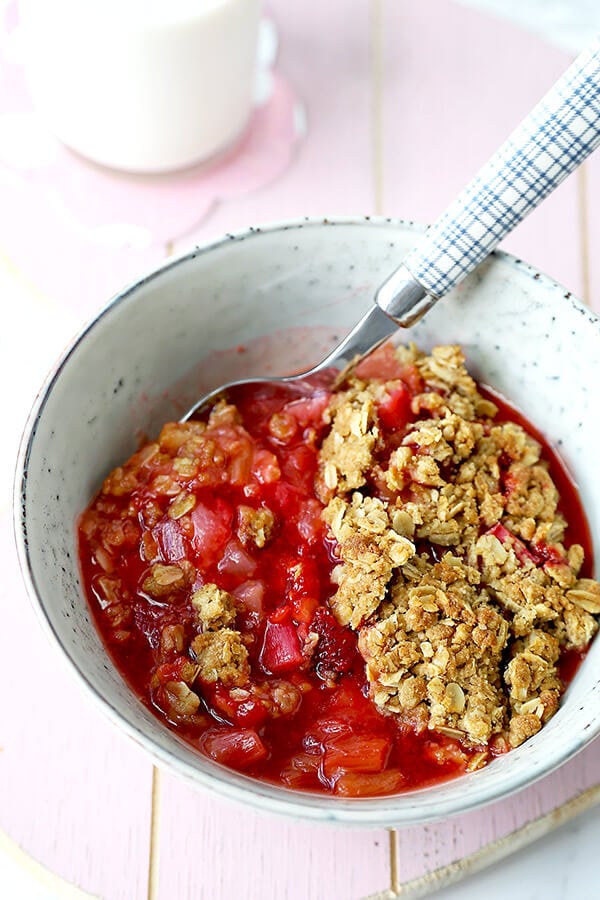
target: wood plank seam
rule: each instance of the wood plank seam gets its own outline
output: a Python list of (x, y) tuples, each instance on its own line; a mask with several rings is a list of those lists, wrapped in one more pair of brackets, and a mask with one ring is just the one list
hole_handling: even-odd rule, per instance
[(396, 894), (400, 889), (398, 858), (398, 843), (397, 834), (395, 829), (389, 829), (389, 844), (391, 879), (391, 891)]
[(154, 765), (152, 771), (150, 828), (149, 841), (148, 875), (147, 888), (147, 900), (157, 900), (158, 894), (159, 843), (160, 819), (160, 770)]
[(578, 193), (578, 210), (579, 240), (581, 252), (581, 267), (583, 300), (588, 306), (592, 306), (591, 287), (590, 262), (589, 219), (589, 188), (587, 163), (583, 163), (576, 173)]

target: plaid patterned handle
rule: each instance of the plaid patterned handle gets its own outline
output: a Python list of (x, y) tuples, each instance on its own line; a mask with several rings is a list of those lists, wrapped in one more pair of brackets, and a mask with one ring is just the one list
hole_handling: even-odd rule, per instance
[(575, 62), (486, 164), (435, 224), (429, 228), (420, 244), (408, 255), (403, 264), (431, 297), (439, 298), (445, 294), (477, 266), (513, 228), (570, 174), (600, 144), (600, 37), (574, 61)]

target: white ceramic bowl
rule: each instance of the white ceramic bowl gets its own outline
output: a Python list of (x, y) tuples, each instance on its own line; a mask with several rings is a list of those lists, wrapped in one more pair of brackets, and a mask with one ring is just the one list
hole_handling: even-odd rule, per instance
[[(392, 220), (345, 219), (292, 222), (232, 235), (171, 262), (118, 295), (79, 336), (54, 368), (34, 407), (21, 448), (16, 485), (16, 528), (23, 572), (39, 616), (91, 696), (121, 729), (143, 745), (158, 761), (194, 782), (255, 806), (311, 819), (369, 826), (404, 825), (430, 821), (470, 810), (525, 786), (555, 768), (587, 744), (600, 731), (600, 641), (596, 642), (566, 695), (559, 712), (537, 736), (484, 769), (445, 784), (394, 797), (348, 801), (295, 792), (255, 781), (222, 767), (190, 749), (141, 705), (110, 662), (92, 623), (80, 586), (74, 522), (101, 484), (102, 477), (135, 449), (140, 431), (152, 436), (164, 421), (177, 417), (201, 391), (235, 375), (293, 371), (312, 363), (368, 308), (378, 283), (397, 265), (419, 234), (415, 226)], [(600, 555), (600, 479), (598, 475), (599, 433), (595, 391), (600, 381), (600, 321), (556, 284), (510, 256), (499, 253), (406, 335), (426, 348), (437, 342), (458, 342), (465, 347), (473, 374), (508, 396), (557, 446), (577, 479), (590, 522), (596, 555)], [(234, 351), (242, 343), (247, 353)]]

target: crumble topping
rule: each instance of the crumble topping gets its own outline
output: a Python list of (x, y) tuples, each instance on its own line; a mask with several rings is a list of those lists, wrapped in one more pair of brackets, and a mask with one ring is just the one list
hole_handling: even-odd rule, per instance
[(214, 583), (209, 583), (194, 592), (191, 597), (191, 605), (197, 615), (197, 621), (203, 631), (213, 631), (223, 628), (228, 628), (235, 622), (236, 612), (235, 598), (227, 592), (218, 588)]
[(384, 596), (393, 570), (407, 561), (415, 552), (414, 544), (406, 537), (395, 531), (387, 506), (377, 498), (365, 497), (357, 491), (353, 494), (350, 503), (337, 496), (328, 505), (324, 513), (324, 517), (338, 543), (338, 550), (342, 563), (334, 569), (332, 578), (339, 586), (330, 603), (341, 625), (351, 624), (354, 629), (376, 610)]
[(506, 719), (499, 673), (500, 660), (508, 637), (508, 623), (491, 604), (486, 591), (481, 589), (479, 572), (463, 563), (458, 557), (446, 552), (440, 562), (433, 565), (423, 556), (417, 556), (394, 576), (388, 600), (382, 604), (374, 621), (360, 629), (359, 648), (367, 664), (367, 676), (374, 701), (379, 707), (407, 718), (415, 724), (463, 736), (467, 732), (476, 742), (487, 742), (493, 732), (501, 729)]
[(248, 660), (248, 651), (242, 640), (240, 632), (226, 627), (216, 631), (209, 631), (196, 636), (190, 645), (196, 660), (198, 677), (205, 683), (210, 684), (220, 681), (225, 686), (242, 686), (248, 681), (250, 674), (250, 668)]
[(177, 720), (192, 718), (197, 712), (200, 706), (200, 699), (198, 695), (192, 691), (184, 681), (169, 681), (164, 685), (163, 692), (165, 704), (168, 712), (171, 717)]
[(253, 543), (258, 549), (262, 549), (272, 537), (275, 523), (275, 518), (271, 510), (265, 507), (257, 509), (243, 505), (239, 507), (238, 516), (238, 535), (243, 544)]
[(230, 693), (231, 698), (237, 702), (245, 702), (250, 700), (260, 703), (274, 719), (293, 714), (299, 707), (302, 696), (301, 690), (287, 681), (277, 680), (260, 684), (250, 684), (245, 687), (233, 688)]
[(185, 631), (183, 625), (179, 624), (168, 625), (162, 628), (160, 638), (160, 654), (162, 659), (169, 659), (171, 655), (179, 655), (183, 653), (185, 645)]
[(194, 567), (187, 560), (183, 560), (179, 563), (172, 565), (156, 564), (151, 567), (150, 573), (144, 580), (142, 584), (143, 591), (153, 598), (167, 603), (191, 584), (195, 573)]
[(359, 381), (345, 391), (334, 394), (328, 409), (325, 414), (325, 422), (331, 423), (329, 432), (324, 440), (320, 454), (321, 467), (317, 488), (319, 495), (324, 501), (332, 496), (332, 492), (342, 493), (359, 488), (366, 482), (366, 474), (373, 465), (373, 451), (378, 441), (379, 433), (377, 422), (375, 399), (376, 393), (381, 393), (381, 386), (373, 385), (368, 387)]
[[(320, 494), (327, 505), (322, 515), (337, 543), (340, 564), (334, 571), (335, 592), (329, 603), (339, 623), (357, 629), (372, 699), (380, 710), (410, 722), (419, 729), (430, 728), (479, 744), (502, 738), (514, 747), (538, 731), (557, 709), (563, 686), (556, 668), (561, 649), (586, 647), (598, 628), (594, 616), (600, 612), (600, 585), (593, 579), (579, 577), (584, 551), (577, 543), (566, 549), (563, 543), (567, 523), (558, 508), (560, 499), (537, 441), (518, 424), (495, 422), (497, 406), (479, 393), (458, 346), (437, 347), (427, 356), (413, 346), (395, 350), (398, 368), (409, 366), (421, 377), (422, 390), (412, 397), (408, 419), (395, 434), (395, 447), (386, 459), (377, 409), (398, 382), (359, 377), (361, 366), (333, 398), (329, 411), (332, 427), (320, 450)], [(434, 552), (419, 552), (426, 541)]]

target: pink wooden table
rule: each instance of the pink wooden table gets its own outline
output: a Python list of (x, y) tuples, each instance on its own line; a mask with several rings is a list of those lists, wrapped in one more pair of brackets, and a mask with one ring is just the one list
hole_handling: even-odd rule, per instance
[[(162, 772), (92, 709), (34, 623), (16, 568), (6, 506), (1, 510), (3, 567), (3, 644), (0, 656), (0, 826), (11, 841), (66, 882), (105, 900), (228, 900), (232, 897), (346, 900), (371, 896), (391, 897), (406, 882), (423, 891), (422, 876), (471, 856), (471, 868), (486, 858), (485, 847), (496, 841), (496, 856), (517, 842), (501, 840), (519, 828), (522, 842), (595, 800), (600, 776), (600, 743), (595, 744), (558, 772), (515, 797), (449, 823), (400, 831), (355, 831), (311, 826), (264, 816), (198, 791)], [(70, 331), (125, 281), (169, 252), (248, 224), (306, 214), (383, 213), (423, 221), (431, 220), (569, 62), (565, 56), (510, 26), (444, 0), (417, 3), (371, 0), (289, 3), (273, 0), (271, 7), (280, 31), (280, 69), (302, 97), (308, 110), (308, 134), (291, 166), (277, 181), (259, 191), (221, 203), (191, 236), (170, 247), (113, 253), (89, 247), (72, 296), (62, 297), (44, 268), (26, 277), (31, 295), (41, 295), (39, 321), (56, 330), (53, 357)], [(600, 261), (590, 248), (600, 240), (600, 187), (600, 157), (595, 158), (558, 190), (548, 203), (507, 242), (506, 247), (556, 278), (600, 310)], [(25, 228), (31, 240), (47, 242), (49, 272), (60, 249), (47, 223), (22, 222), (15, 210), (10, 232)], [(17, 279), (26, 279), (9, 250), (0, 243), (0, 259)], [(27, 399), (23, 397), (14, 419), (23, 421)]]

